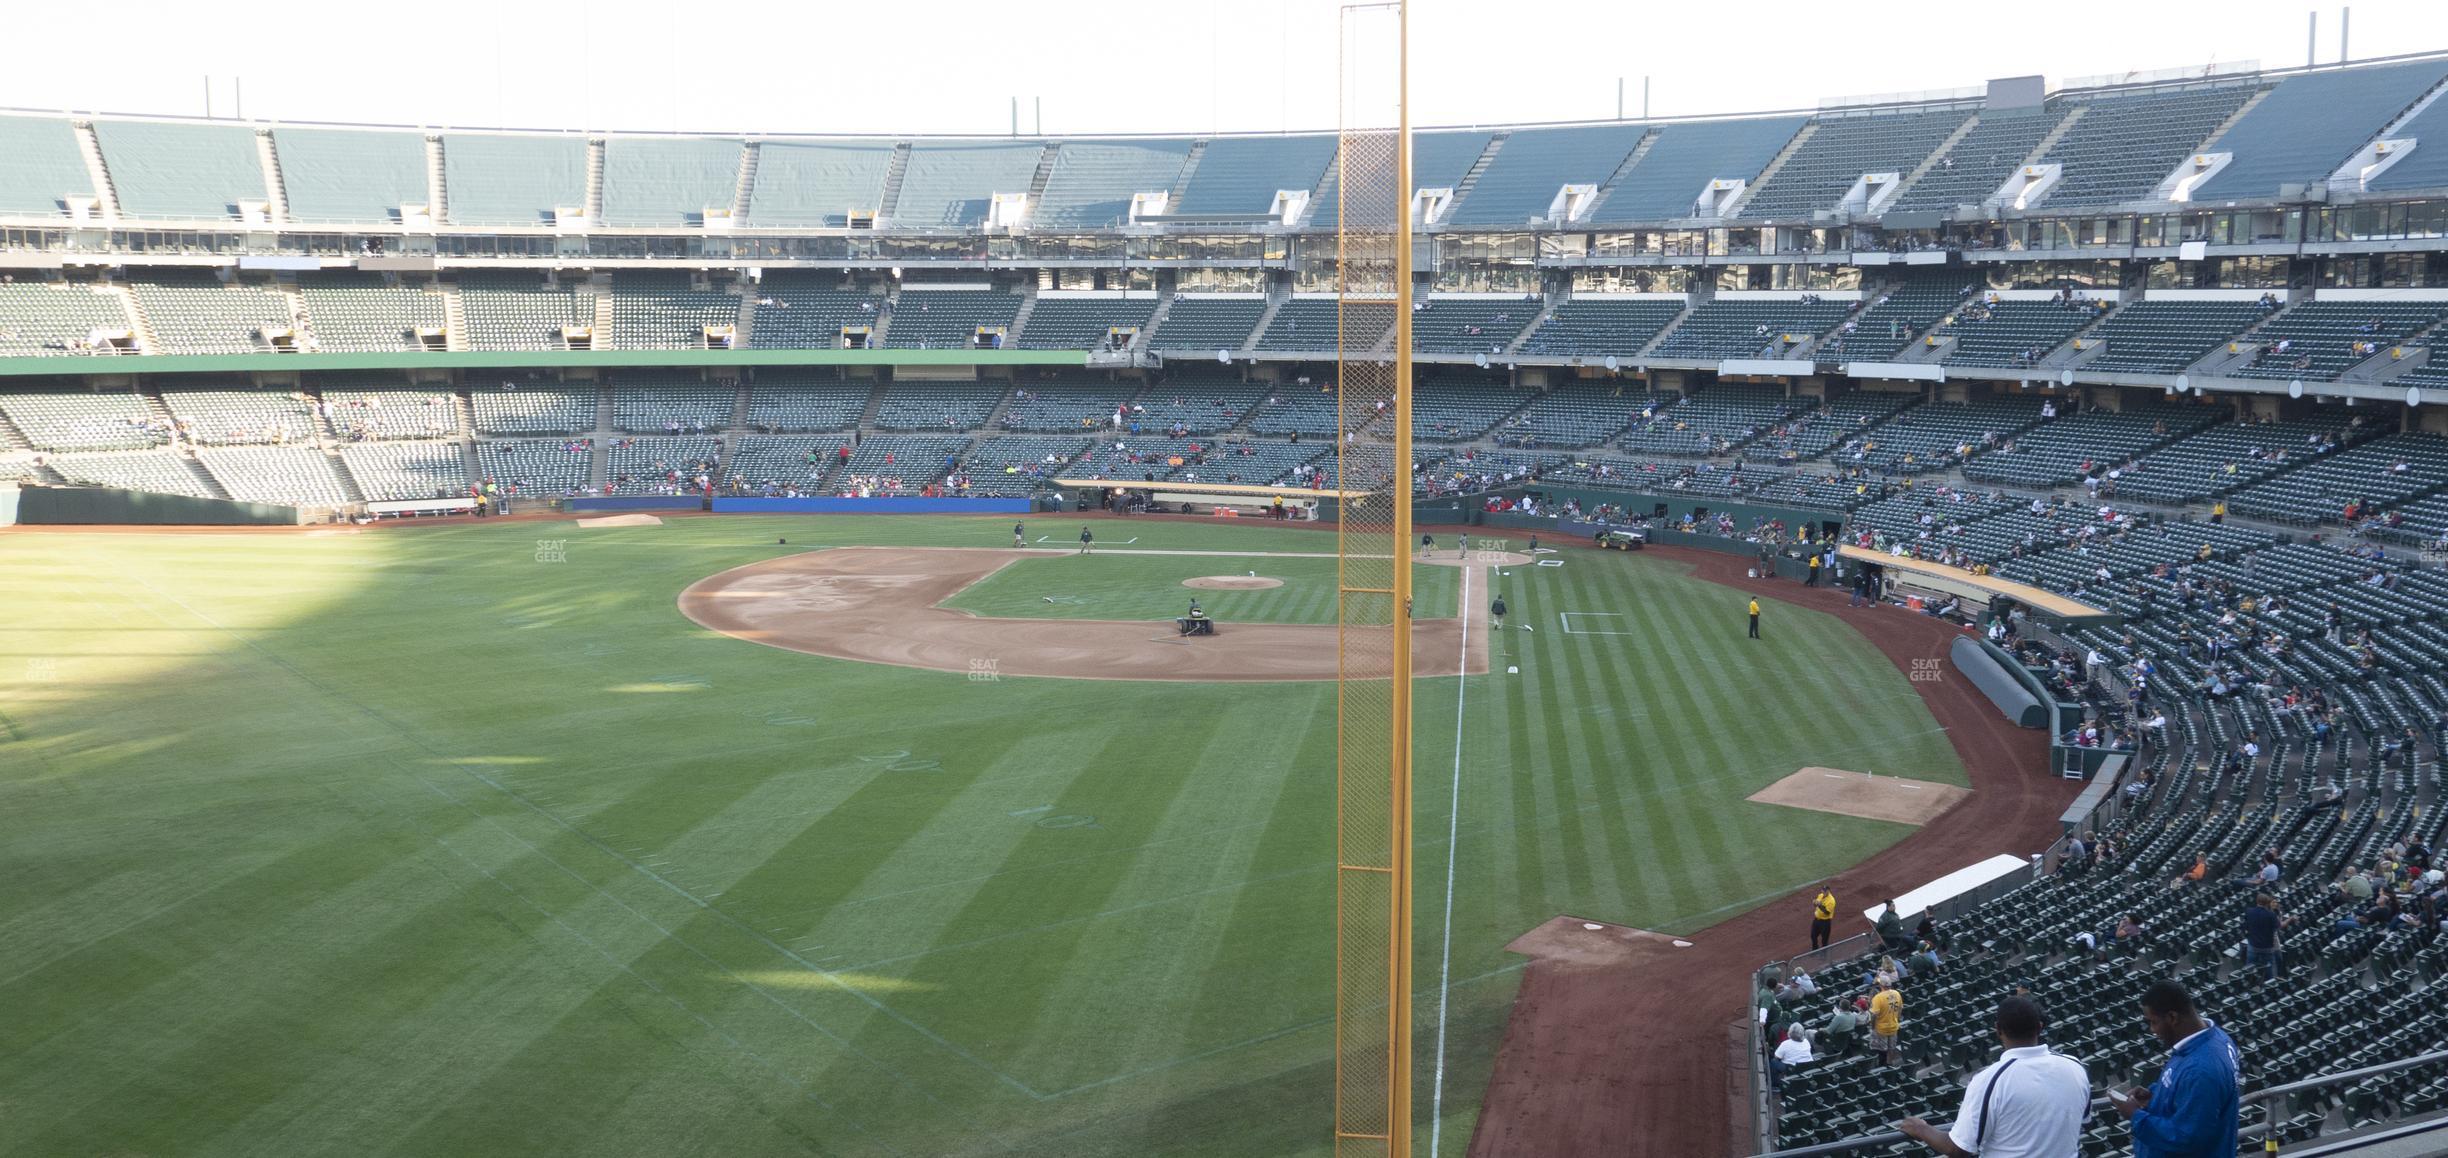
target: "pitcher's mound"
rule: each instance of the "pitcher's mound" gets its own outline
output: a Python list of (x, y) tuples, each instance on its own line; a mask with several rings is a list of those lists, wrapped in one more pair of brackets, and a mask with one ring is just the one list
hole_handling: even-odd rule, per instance
[(576, 526), (589, 529), (663, 525), (663, 520), (656, 516), (641, 514), (622, 515), (577, 519)]
[(1184, 580), (1182, 585), (1188, 588), (1222, 590), (1251, 590), (1277, 588), (1283, 585), (1280, 579), (1255, 576), (1225, 576), (1196, 577)]
[(1623, 965), (1669, 954), (1692, 943), (1661, 934), (1609, 923), (1595, 922), (1567, 915), (1554, 918), (1520, 936), (1504, 948), (1508, 951), (1544, 961), (1584, 965)]
[(1860, 773), (1815, 766), (1805, 767), (1746, 798), (1752, 801), (1913, 825), (1928, 823), (1970, 793), (1968, 788), (1900, 778), (1870, 776)]

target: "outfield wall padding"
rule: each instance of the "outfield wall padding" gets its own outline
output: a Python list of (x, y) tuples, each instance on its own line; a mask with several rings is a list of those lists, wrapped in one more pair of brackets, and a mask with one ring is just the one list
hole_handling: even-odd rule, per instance
[(307, 522), (304, 511), (296, 507), (97, 487), (34, 487), (19, 491), (17, 521), (26, 525), (130, 525), (295, 526)]
[(1029, 497), (907, 498), (864, 498), (824, 497), (794, 498), (718, 498), (712, 502), (716, 513), (774, 514), (803, 513), (910, 514), (1026, 514), (1034, 508)]
[(2049, 727), (2051, 712), (2047, 704), (2025, 681), (2029, 675), (2010, 662), (2002, 663), (1995, 648), (1975, 636), (1959, 635), (1950, 644), (1950, 657), (1956, 669), (1974, 684), (2008, 719), (2025, 728), (2041, 729)]
[(703, 510), (706, 504), (703, 498), (691, 496), (609, 496), (605, 497), (576, 497), (562, 500), (561, 509), (580, 512), (613, 511)]

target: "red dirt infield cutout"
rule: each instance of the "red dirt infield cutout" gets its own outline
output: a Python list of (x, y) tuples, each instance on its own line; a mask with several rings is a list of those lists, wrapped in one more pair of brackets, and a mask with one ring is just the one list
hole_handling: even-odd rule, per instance
[[(1747, 1008), (1749, 975), (1763, 963), (1807, 950), (1812, 884), (1798, 884), (1792, 894), (1689, 935), (1696, 947), (1609, 966), (1534, 959), (1525, 970), (1467, 1153), (1473, 1158), (1703, 1158), (1752, 1153), (1747, 1127), (1736, 1128), (1738, 1069), (1728, 1067), (1728, 1044)], [(2045, 732), (2015, 728), (1964, 679), (1913, 684), (1962, 758), (1975, 790), (1943, 818), (1831, 879), (1840, 901), (1898, 894), (1937, 875), (2001, 852), (2024, 853), (2042, 848), (2057, 835), (2057, 818), (2081, 786), (2048, 774)], [(1763, 596), (1765, 646), (1775, 646), (1781, 605), (1796, 604), (1841, 617), (1908, 674), (1913, 660), (1943, 658), (1957, 628), (1896, 607), (1848, 609), (1845, 591), (1745, 578), (1746, 557), (1684, 548), (1651, 547), (1645, 557), (1692, 566), (1695, 577)], [(1867, 931), (1867, 923), (1849, 915), (1838, 920), (1837, 938)], [(1898, 1115), (1949, 1106), (1895, 1106)], [(1741, 616), (1728, 615), (1725, 631), (1741, 632)]]
[(1745, 798), (1750, 801), (1913, 825), (1929, 823), (1970, 793), (1967, 788), (1895, 777), (1876, 777), (1857, 772), (1814, 766), (1805, 767)]
[(1693, 943), (1663, 934), (1566, 915), (1542, 923), (1505, 946), (1506, 951), (1557, 964), (1618, 966), (1646, 962), (1690, 948)]
[[(1339, 678), (1334, 626), (1222, 623), (1214, 637), (1180, 638), (1171, 622), (986, 618), (938, 604), (1012, 562), (1043, 552), (999, 549), (841, 547), (794, 554), (721, 572), (691, 585), (679, 597), (680, 612), (713, 631), (772, 646), (829, 657), (951, 672), (1089, 679), (1197, 681), (1325, 680)], [(1473, 595), (1467, 664), (1462, 664), (1463, 620), (1425, 620), (1414, 623), (1414, 673), (1423, 677), (1488, 671), (1484, 614)]]

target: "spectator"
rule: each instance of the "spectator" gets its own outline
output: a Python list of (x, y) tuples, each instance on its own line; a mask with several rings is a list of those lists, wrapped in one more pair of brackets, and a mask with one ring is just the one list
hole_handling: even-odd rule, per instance
[(2152, 1034), (2171, 1050), (2169, 1057), (2152, 1087), (2128, 1093), (2109, 1092), (2110, 1103), (2130, 1120), (2135, 1158), (2232, 1158), (2237, 1153), (2240, 1118), (2240, 1059), (2235, 1045), (2225, 1032), (2201, 1017), (2190, 992), (2177, 981), (2163, 979), (2153, 983), (2139, 1000), (2144, 1019)]
[(1938, 971), (1942, 963), (1940, 956), (1934, 944), (1925, 940), (1920, 943), (1918, 951), (1908, 958), (1907, 965), (1910, 975), (1917, 979), (1933, 975)]
[(1837, 902), (1831, 889), (1823, 885), (1814, 901), (1810, 933), (1812, 950), (1823, 949), (1829, 944)]
[(1942, 1132), (1917, 1116), (1896, 1123), (1897, 1130), (1951, 1158), (2066, 1158), (2077, 1153), (2089, 1108), (2089, 1076), (2081, 1063), (2049, 1051), (2039, 1040), (2044, 1021), (2037, 1003), (2022, 995), (2001, 1001), (1993, 1024), (2004, 1048), (1997, 1062), (1977, 1073), (1966, 1087), (1962, 1106), (1950, 1128)]
[(2243, 918), (2247, 968), (2260, 967), (2265, 981), (2278, 981), (2280, 966), (2279, 930), (2288, 922), (2278, 914), (2276, 897), (2266, 891), (2256, 894), (2252, 905), (2246, 909)]
[(1783, 1039), (1774, 1049), (1770, 1064), (1772, 1089), (1781, 1089), (1783, 1078), (1798, 1067), (1806, 1065), (1815, 1060), (1807, 1030), (1801, 1022), (1789, 1024)]
[(1894, 1066), (1901, 1064), (1897, 1038), (1899, 1033), (1903, 1001), (1892, 980), (1882, 977), (1877, 983), (1877, 991), (1870, 1001), (1871, 1028), (1868, 1040), (1870, 1050), (1879, 1056), (1883, 1065)]
[(1835, 1004), (1829, 1021), (1820, 1038), (1820, 1049), (1822, 1056), (1840, 1058), (1850, 1056), (1859, 1045), (1858, 1037), (1862, 1020), (1855, 1004), (1840, 1001)]
[(1876, 931), (1890, 951), (1911, 948), (1911, 942), (1905, 937), (1900, 918), (1893, 900), (1884, 901), (1881, 912), (1875, 923)]

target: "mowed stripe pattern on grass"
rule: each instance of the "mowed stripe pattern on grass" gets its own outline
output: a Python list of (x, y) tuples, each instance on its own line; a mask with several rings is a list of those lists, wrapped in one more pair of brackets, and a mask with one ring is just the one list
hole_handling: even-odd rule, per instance
[[(22, 738), (0, 746), (0, 802), (13, 820), (0, 865), (20, 887), (0, 897), (0, 997), (13, 1050), (0, 1060), (1, 1153), (1140, 1154), (1322, 1154), (1329, 1001), (1332, 685), (1165, 686), (986, 680), (828, 661), (711, 636), (675, 614), (676, 591), (704, 574), (811, 545), (1007, 546), (1008, 520), (703, 519), (604, 534), (509, 523), (338, 537), (18, 536), (0, 585), (0, 628), (14, 642), (0, 686)], [(1758, 848), (1853, 860), (1894, 839), (1888, 828), (1821, 824), (1795, 844), (1739, 799), (1758, 784), (1705, 763), (1783, 760), (1781, 744), (1841, 766), (1810, 734), (1738, 737), (1726, 753), (1667, 757), (1629, 741), (1659, 734), (1645, 719), (1584, 711), (1584, 696), (1644, 696), (1744, 658), (1718, 635), (1641, 649), (1541, 631), (1514, 635), (1523, 675), (1472, 677), (1464, 735), (1452, 1112), (1467, 1123), (1511, 988), (1503, 942), (1558, 910), (1660, 925), (1753, 888)], [(1645, 603), (1696, 628), (1730, 595), (1633, 560), (1572, 555), (1505, 590), (1519, 622), (1591, 599)], [(1327, 537), (1280, 529), (1143, 523), (1141, 547), (1316, 551)], [(1417, 761), (1424, 781), (1452, 767), (1453, 684), (1423, 680)], [(1441, 913), (1446, 794), (1422, 790), (1420, 823), (1423, 927)], [(1891, 668), (1849, 728), (1910, 733), (1918, 707)], [(1726, 830), (1676, 855), (1726, 852), (1733, 867), (1650, 866), (1644, 853), (1708, 813)], [(1794, 732), (1818, 709), (1803, 700), (1750, 730)], [(1830, 634), (1823, 663), (1846, 671), (1848, 639)], [(1731, 675), (1734, 691), (1764, 700), (1757, 675)]]

